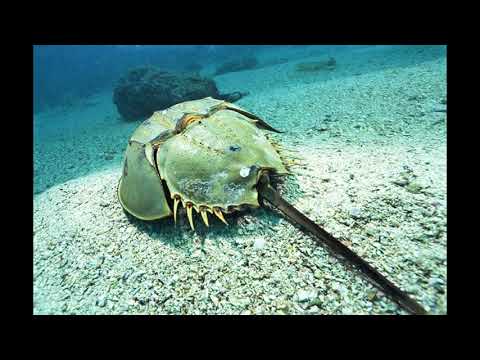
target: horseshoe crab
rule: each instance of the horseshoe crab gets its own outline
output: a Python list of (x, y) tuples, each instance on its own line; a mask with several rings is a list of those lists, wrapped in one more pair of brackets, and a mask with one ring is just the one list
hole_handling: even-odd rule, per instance
[(213, 214), (221, 221), (228, 225), (224, 215), (250, 207), (257, 208), (261, 205), (260, 199), (266, 200), (283, 213), (289, 221), (313, 235), (314, 239), (354, 266), (377, 287), (393, 300), (408, 311), (417, 314), (426, 314), (422, 306), (393, 284), (368, 263), (284, 200), (275, 188), (276, 180), (290, 173), (291, 160), (284, 155), (279, 145), (269, 139), (265, 131), (279, 132), (257, 116), (233, 104), (209, 97), (202, 99), (180, 103), (162, 111), (157, 111), (137, 128), (129, 140), (125, 156), (122, 175), (117, 190), (119, 202), (128, 213), (142, 220), (155, 220), (172, 216), (176, 224), (179, 203), (185, 208), (190, 226), (194, 231), (193, 210), (200, 214), (205, 225), (209, 226), (208, 213)]

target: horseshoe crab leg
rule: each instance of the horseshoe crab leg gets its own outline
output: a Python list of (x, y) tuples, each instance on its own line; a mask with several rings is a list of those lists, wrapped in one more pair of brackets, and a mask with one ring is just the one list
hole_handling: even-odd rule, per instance
[(334, 253), (339, 255), (350, 264), (355, 266), (360, 272), (368, 278), (370, 282), (388, 296), (392, 300), (410, 313), (419, 315), (423, 315), (427, 314), (426, 310), (418, 303), (385, 277), (367, 262), (334, 237), (312, 221), (296, 209), (281, 197), (279, 193), (271, 186), (268, 174), (264, 172), (260, 177), (258, 185), (259, 194), (268, 201), (285, 215), (287, 219), (295, 225), (298, 225), (312, 234), (317, 242), (328, 247)]

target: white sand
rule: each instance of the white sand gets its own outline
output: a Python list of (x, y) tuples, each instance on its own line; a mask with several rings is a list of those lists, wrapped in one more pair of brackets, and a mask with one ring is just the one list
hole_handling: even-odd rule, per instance
[[(264, 209), (229, 218), (231, 226), (227, 227), (213, 219), (209, 230), (198, 224), (198, 233), (191, 232), (184, 216), (175, 228), (171, 219), (147, 224), (126, 216), (117, 201), (115, 192), (126, 142), (137, 125), (119, 120), (108, 93), (90, 100), (99, 103), (72, 109), (66, 114), (43, 114), (35, 119), (34, 272), (34, 314), (41, 314), (331, 314), (405, 314), (355, 272), (351, 271), (275, 212)], [(276, 137), (300, 153), (305, 165), (296, 169), (297, 176), (287, 182), (285, 197), (330, 232), (340, 238), (433, 313), (446, 314), (446, 161), (445, 114), (431, 111), (446, 106), (439, 103), (446, 97), (445, 57), (423, 60), (424, 54), (411, 49), (378, 48), (373, 51), (359, 50), (355, 56), (337, 55), (338, 68), (334, 73), (309, 76), (296, 74), (293, 69), (298, 60), (250, 71), (222, 75), (216, 79), (221, 91), (248, 90), (251, 94), (237, 102), (267, 120), (273, 126), (287, 132)], [(419, 63), (389, 68), (388, 63), (401, 63), (402, 56), (415, 56)], [(364, 61), (366, 57), (386, 65)]]

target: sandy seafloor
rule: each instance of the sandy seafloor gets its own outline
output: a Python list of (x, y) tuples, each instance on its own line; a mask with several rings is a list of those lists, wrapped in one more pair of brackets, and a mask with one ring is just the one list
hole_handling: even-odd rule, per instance
[[(111, 100), (111, 91), (82, 100), (66, 109), (36, 115), (34, 121), (34, 314), (406, 314), (361, 277), (272, 210), (261, 209), (228, 218), (229, 227), (212, 218), (208, 230), (196, 214), (197, 233), (191, 232), (184, 212), (175, 228), (172, 219), (148, 223), (126, 216), (116, 198), (116, 189), (127, 140), (139, 123), (121, 121)], [(227, 74), (215, 78), (221, 91), (250, 91), (237, 104), (255, 113), (285, 133), (276, 136), (283, 144), (298, 151), (304, 165), (295, 168), (296, 176), (287, 181), (283, 195), (298, 208), (353, 249), (434, 314), (446, 314), (446, 113), (437, 110), (446, 109), (446, 56), (444, 47), (380, 47), (335, 55), (338, 65), (335, 71), (316, 75), (295, 73), (295, 63), (314, 59), (315, 55), (253, 70)]]

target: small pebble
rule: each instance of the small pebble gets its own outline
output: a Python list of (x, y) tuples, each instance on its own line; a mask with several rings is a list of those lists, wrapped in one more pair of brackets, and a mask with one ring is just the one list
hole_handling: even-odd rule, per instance
[(124, 281), (128, 280), (128, 279), (130, 276), (132, 272), (133, 271), (129, 270), (127, 271), (123, 274), (122, 279)]
[(429, 286), (430, 286), (434, 287), (437, 291), (444, 292), (445, 283), (444, 282), (441, 278), (431, 278), (429, 282)]
[(210, 295), (210, 299), (216, 307), (217, 305), (218, 307), (219, 301), (219, 300), (216, 296), (212, 295)]
[(264, 238), (258, 238), (254, 240), (253, 248), (256, 250), (260, 250), (264, 248), (266, 241)]
[(370, 301), (374, 301), (377, 297), (377, 291), (375, 290), (371, 290), (367, 293), (367, 297)]
[(101, 297), (97, 299), (96, 304), (96, 305), (100, 307), (104, 307), (106, 304), (106, 299), (103, 297)]
[(299, 290), (296, 295), (296, 300), (299, 302), (306, 302), (310, 300), (316, 296), (316, 295), (315, 291), (309, 291), (305, 290), (301, 289), (303, 290)]
[(105, 256), (102, 255), (98, 257), (95, 263), (95, 267), (96, 269), (100, 268), (103, 263), (105, 259)]
[(247, 298), (242, 298), (230, 297), (229, 300), (230, 303), (235, 306), (241, 307), (245, 307), (249, 305), (251, 301)]
[(135, 276), (135, 280), (139, 281), (145, 273), (144, 271), (139, 271), (135, 274), (134, 278)]
[(276, 304), (276, 309), (281, 310), (287, 310), (288, 308), (288, 303), (282, 300), (280, 301)]
[(401, 179), (394, 180), (393, 183), (400, 186), (405, 186), (409, 184), (409, 180), (406, 178), (399, 178)]
[(423, 188), (421, 185), (416, 182), (410, 182), (405, 188), (407, 191), (412, 193), (416, 194), (421, 192)]
[(353, 208), (351, 209), (350, 210), (350, 216), (355, 219), (360, 219), (364, 216), (362, 216), (362, 211), (358, 208)]
[(320, 307), (322, 307), (323, 301), (324, 301), (322, 297), (317, 297), (313, 299), (309, 304), (309, 306), (313, 306), (318, 308), (317, 309)]

